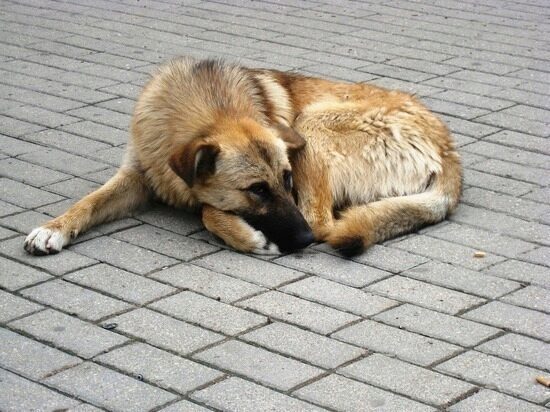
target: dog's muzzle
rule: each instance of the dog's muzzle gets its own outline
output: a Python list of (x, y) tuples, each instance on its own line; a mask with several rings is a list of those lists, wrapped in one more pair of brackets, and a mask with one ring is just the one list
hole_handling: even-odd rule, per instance
[(258, 215), (246, 214), (242, 216), (251, 226), (260, 231), (272, 242), (276, 244), (281, 252), (286, 253), (293, 252), (306, 247), (315, 241), (313, 233), (310, 227), (294, 203), (284, 199), (271, 206), (266, 214)]

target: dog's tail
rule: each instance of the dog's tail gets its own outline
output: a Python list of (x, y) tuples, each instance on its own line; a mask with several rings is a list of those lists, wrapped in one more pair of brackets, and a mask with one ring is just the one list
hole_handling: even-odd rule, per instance
[(462, 186), (462, 174), (459, 156), (454, 150), (442, 154), (442, 167), (441, 172), (434, 175), (431, 183), (425, 192), (411, 195), (387, 198), (364, 205), (353, 206), (345, 210), (332, 228), (327, 233), (325, 239), (329, 244), (346, 256), (351, 256), (360, 253), (368, 246), (417, 229), (423, 226), (441, 221), (456, 208), (460, 197)]

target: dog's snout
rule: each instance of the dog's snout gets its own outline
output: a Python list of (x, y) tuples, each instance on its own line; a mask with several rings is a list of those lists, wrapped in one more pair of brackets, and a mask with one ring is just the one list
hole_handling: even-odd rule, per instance
[(295, 239), (293, 246), (294, 246), (293, 250), (303, 249), (313, 243), (315, 240), (313, 233), (311, 230), (306, 230), (308, 231), (303, 231), (298, 234)]

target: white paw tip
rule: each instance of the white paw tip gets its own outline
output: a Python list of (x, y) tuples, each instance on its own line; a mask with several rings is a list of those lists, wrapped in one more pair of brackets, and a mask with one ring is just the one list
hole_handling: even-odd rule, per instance
[(262, 255), (279, 255), (280, 253), (278, 246), (274, 243), (268, 240), (265, 236), (261, 231), (254, 231), (253, 237), (254, 236), (253, 240), (256, 245), (252, 252), (252, 253)]
[(68, 242), (68, 238), (60, 231), (42, 227), (33, 229), (24, 241), (24, 248), (28, 253), (36, 255), (45, 255), (58, 253)]

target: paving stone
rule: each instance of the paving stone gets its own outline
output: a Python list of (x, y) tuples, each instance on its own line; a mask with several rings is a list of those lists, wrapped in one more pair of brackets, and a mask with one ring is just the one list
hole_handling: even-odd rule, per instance
[[(55, 148), (76, 154), (85, 154), (94, 153), (99, 150), (105, 149), (110, 147), (110, 145), (90, 139), (79, 136), (75, 134), (62, 131), (58, 129), (51, 129), (25, 135), (24, 140)], [(75, 127), (77, 123), (67, 126), (70, 127)]]
[(154, 270), (173, 265), (179, 261), (169, 257), (161, 255), (155, 252), (115, 239), (104, 236), (89, 241), (72, 246), (71, 250), (102, 261), (126, 270), (140, 274), (146, 274)]
[(136, 215), (136, 218), (151, 225), (182, 235), (188, 235), (203, 228), (202, 221), (195, 215), (185, 211), (161, 205), (156, 205), (151, 209)]
[(151, 277), (163, 282), (173, 285), (179, 288), (189, 289), (198, 293), (223, 302), (230, 303), (248, 296), (254, 295), (266, 290), (266, 289), (253, 284), (200, 267), (193, 265), (184, 263), (155, 273), (151, 275)]
[(71, 314), (74, 314), (83, 319), (95, 321), (107, 316), (130, 309), (132, 306), (123, 302), (67, 282), (55, 279), (35, 286), (25, 289), (20, 292), (23, 296)]
[(60, 254), (41, 256), (37, 256), (29, 255), (23, 248), (24, 236), (13, 238), (0, 243), (0, 253), (11, 258), (15, 259), (20, 262), (45, 270), (56, 275), (60, 275), (88, 266), (98, 262), (90, 258), (73, 252), (69, 250), (65, 250)]
[(549, 134), (549, 127), (548, 123), (544, 122), (527, 119), (523, 117), (517, 117), (509, 114), (505, 111), (488, 114), (475, 119), (479, 122), (513, 130), (543, 137), (547, 137)]
[(433, 261), (420, 265), (404, 272), (403, 275), (432, 284), (441, 286), (481, 297), (494, 299), (517, 289), (521, 286), (519, 283), (481, 273), (464, 268)]
[(86, 107), (70, 110), (66, 112), (67, 114), (85, 119), (91, 121), (95, 121), (102, 124), (123, 130), (128, 130), (130, 123), (130, 116), (95, 106), (88, 106)]
[(387, 309), (398, 304), (398, 302), (354, 288), (337, 283), (324, 279), (313, 276), (308, 278), (295, 282), (281, 288), (281, 291), (309, 300), (313, 301), (361, 316), (370, 316)]
[(493, 355), (504, 358), (536, 368), (550, 370), (550, 358), (541, 355), (550, 351), (550, 344), (520, 335), (512, 334), (506, 334), (476, 347), (477, 350)]
[(364, 253), (354, 258), (355, 261), (365, 264), (374, 266), (383, 270), (396, 273), (406, 270), (428, 261), (428, 259), (422, 256), (416, 255), (397, 249), (380, 245), (372, 245)]
[(51, 276), (43, 272), (37, 270), (29, 266), (1, 257), (0, 258), (0, 287), (13, 291), (36, 283), (50, 279)]
[(500, 329), (456, 317), (433, 311), (409, 304), (406, 304), (375, 316), (374, 319), (396, 327), (429, 336), (466, 347), (475, 345), (499, 333)]
[(3, 389), (0, 393), (0, 405), (2, 405), (2, 410), (8, 412), (18, 412), (22, 410), (34, 411), (43, 410), (69, 410), (81, 403), (80, 401), (65, 396), (36, 383), (21, 377), (8, 371), (0, 369), (0, 381)]
[(503, 297), (500, 300), (504, 302), (544, 312), (550, 312), (550, 294), (548, 290), (535, 286), (528, 286), (523, 289), (517, 291)]
[(487, 189), (510, 194), (516, 196), (522, 195), (530, 192), (536, 189), (536, 185), (522, 181), (515, 180), (511, 178), (502, 177), (491, 174), (469, 169), (464, 169), (464, 183), (469, 186), (480, 187)]
[[(433, 97), (439, 99), (461, 104), (494, 111), (499, 110), (511, 106), (515, 103), (508, 101), (475, 94), (454, 90), (446, 90), (433, 95)], [(488, 140), (486, 137), (484, 140)]]
[(42, 306), (33, 302), (29, 301), (10, 293), (0, 290), (0, 323), (6, 323), (12, 320), (37, 311), (43, 308)]
[(437, 366), (436, 369), (473, 382), (483, 385), (489, 385), (498, 390), (518, 397), (536, 402), (541, 402), (548, 398), (547, 390), (541, 385), (536, 382), (535, 378), (543, 373), (542, 371), (524, 366), (492, 356), (474, 351), (469, 351)]
[(79, 199), (94, 191), (101, 186), (91, 181), (78, 178), (72, 178), (60, 182), (48, 185), (44, 187), (48, 191), (56, 193), (69, 198), (75, 199)]
[(508, 130), (503, 130), (492, 135), (485, 137), (483, 141), (488, 141), (513, 147), (521, 150), (516, 150), (516, 153), (529, 153), (523, 151), (528, 150), (535, 152), (543, 153), (550, 156), (550, 149), (545, 138), (528, 135), (526, 134)]
[(24, 210), (24, 209), (14, 205), (0, 200), (0, 216), (5, 216), (20, 212)]
[(111, 348), (127, 341), (127, 338), (65, 314), (49, 309), (10, 323), (10, 327), (22, 331), (39, 339), (53, 344), (61, 348), (75, 353), (79, 356), (85, 358), (90, 358)]
[(79, 358), (72, 356), (16, 333), (6, 329), (0, 329), (0, 367), (7, 369), (32, 379), (40, 380), (61, 370), (82, 363)]
[(142, 225), (114, 234), (113, 237), (145, 248), (151, 250), (173, 257), (179, 260), (189, 260), (205, 254), (211, 253), (219, 249), (208, 244), (164, 230), (148, 225)]
[(106, 165), (86, 158), (55, 149), (44, 149), (44, 150), (21, 155), (19, 159), (34, 163), (56, 170), (66, 173), (75, 175), (97, 171), (104, 169)]
[(466, 119), (472, 119), (479, 116), (489, 113), (489, 111), (484, 109), (479, 108), (441, 100), (437, 98), (439, 96), (433, 96), (436, 98), (427, 98), (423, 100), (426, 105), (433, 111), (436, 113), (442, 113), (459, 117)]
[(542, 202), (548, 204), (550, 204), (550, 188), (539, 188), (541, 189), (536, 189), (525, 195), (522, 197), (534, 200), (538, 202)]
[(550, 286), (550, 268), (525, 262), (514, 260), (509, 260), (486, 269), (486, 272), (492, 275), (514, 280), (527, 284), (531, 283), (537, 285), (548, 287)]
[(473, 411), (496, 412), (515, 412), (519, 411), (530, 412), (542, 412), (547, 410), (541, 407), (491, 390), (484, 389), (479, 392), (466, 399), (461, 401), (447, 409), (451, 412), (469, 412)]
[(273, 263), (268, 262), (249, 256), (230, 251), (224, 250), (195, 260), (194, 259), (193, 263), (211, 270), (233, 276), (243, 280), (267, 287), (272, 288), (304, 276), (304, 273), (282, 267)]
[(543, 204), (511, 196), (488, 191), (475, 187), (464, 190), (463, 195), (463, 201), (471, 205), (478, 206), (497, 211), (517, 216), (521, 218), (532, 220), (550, 211), (550, 206)]
[(304, 251), (300, 253), (288, 255), (275, 260), (273, 262), (319, 276), (355, 287), (362, 287), (373, 282), (384, 278), (390, 276), (390, 273), (377, 269), (356, 263), (352, 261), (324, 253), (316, 252)]
[(292, 323), (322, 334), (326, 334), (360, 318), (353, 315), (311, 302), (288, 295), (280, 292), (272, 291), (243, 301), (238, 304), (240, 306), (257, 311), (271, 317)]
[[(151, 279), (141, 276), (104, 264), (99, 264), (72, 273), (64, 276), (64, 279), (98, 290), (126, 301), (138, 304), (143, 304), (169, 294), (173, 293), (177, 290), (170, 286), (162, 284)], [(166, 271), (157, 272), (158, 277)]]
[(514, 179), (543, 186), (547, 184), (550, 178), (550, 172), (546, 169), (531, 167), (497, 159), (489, 159), (471, 166), (474, 169), (496, 175)]
[(234, 341), (229, 341), (222, 344), (195, 355), (195, 358), (224, 369), (246, 376), (263, 384), (282, 390), (288, 390), (297, 385), (313, 378), (323, 373), (323, 370), (315, 367), (304, 364), (292, 359), (281, 356), (242, 342)]
[(550, 247), (541, 247), (523, 254), (518, 257), (520, 259), (529, 261), (533, 263), (548, 266), (550, 266)]
[[(499, 131), (499, 129), (495, 127), (481, 124), (476, 121), (472, 121), (456, 117), (443, 114), (440, 114), (440, 118), (448, 125), (450, 129), (453, 133), (457, 133), (476, 138), (481, 138), (488, 135)], [(473, 86), (478, 88), (478, 85)], [(463, 84), (469, 84), (468, 82)]]
[(111, 147), (101, 150), (100, 150), (88, 156), (103, 163), (118, 167), (122, 165), (125, 154), (126, 152), (124, 145), (120, 147)]
[(462, 204), (450, 218), (453, 221), (480, 227), (490, 231), (494, 231), (514, 237), (520, 238), (527, 241), (536, 242), (550, 245), (550, 226), (524, 220), (502, 213), (495, 212), (484, 209), (476, 208)]
[(252, 412), (269, 410), (275, 412), (297, 411), (304, 412), (322, 411), (323, 409), (261, 386), (237, 377), (232, 377), (221, 382), (196, 392), (191, 395), (192, 399), (202, 402), (210, 406), (221, 410), (247, 412)]
[(45, 129), (45, 126), (41, 125), (33, 124), (10, 117), (6, 116), (2, 114), (0, 117), (0, 121), (2, 125), (2, 133), (9, 136), (15, 137), (19, 137), (29, 133), (36, 132)]
[(495, 144), (484, 140), (482, 141), (475, 142), (463, 148), (464, 151), (475, 153), (479, 155), (511, 162), (537, 167), (548, 168), (548, 163), (550, 159), (548, 155), (538, 153), (534, 153), (530, 151), (519, 150), (516, 148), (512, 148), (499, 144)]
[(333, 374), (306, 386), (293, 393), (301, 398), (332, 409), (338, 411), (348, 411), (365, 412), (370, 411), (391, 412), (399, 410), (406, 411), (435, 411), (436, 409), (366, 384), (349, 379), (345, 377)]
[(0, 174), (5, 177), (35, 186), (43, 186), (70, 178), (70, 176), (62, 173), (13, 158), (9, 158), (0, 160)]
[(475, 387), (471, 384), (428, 370), (407, 363), (402, 361), (377, 354), (372, 355), (339, 370), (343, 374), (385, 389), (402, 394), (417, 400), (439, 406), (447, 403), (464, 395)]
[(117, 323), (116, 330), (136, 337), (154, 346), (173, 351), (180, 354), (188, 354), (211, 344), (223, 340), (223, 336), (147, 309), (141, 308), (135, 310), (105, 321), (105, 323)]
[(396, 275), (395, 276), (377, 283), (367, 288), (368, 291), (374, 292), (397, 300), (415, 304), (449, 314), (455, 314), (471, 307), (485, 302), (485, 300), (477, 297), (437, 286)]
[(153, 387), (145, 383), (101, 366), (88, 362), (57, 374), (45, 380), (46, 383), (67, 393), (93, 403), (109, 410), (118, 411), (146, 411), (164, 404), (172, 400), (176, 399), (176, 395), (170, 393), (158, 388)]
[(27, 142), (27, 138), (25, 135), (25, 140), (17, 139), (0, 134), (0, 152), (10, 156), (17, 156), (29, 152), (43, 150), (43, 147), (38, 145)]
[(304, 360), (312, 364), (328, 369), (335, 368), (340, 365), (358, 357), (366, 351), (336, 340), (332, 339), (283, 323), (276, 322), (240, 336), (241, 339), (257, 344), (271, 350), (300, 359)]
[(466, 267), (475, 270), (479, 270), (503, 260), (503, 258), (489, 253), (482, 259), (474, 258), (475, 249), (423, 235), (411, 237), (393, 244), (392, 246), (441, 261)]
[(203, 407), (186, 400), (182, 400), (165, 408), (163, 408), (159, 411), (166, 412), (207, 412), (211, 410)]
[(40, 226), (52, 218), (47, 215), (34, 211), (26, 211), (24, 212), (13, 215), (6, 217), (0, 219), (0, 224), (15, 230), (26, 235), (32, 231), (36, 227)]
[(484, 250), (507, 257), (516, 257), (520, 254), (527, 251), (532, 250), (535, 246), (531, 243), (510, 237), (491, 232), (467, 225), (460, 225), (453, 223), (435, 228), (429, 232), (430, 236), (473, 247), (479, 250)]
[(128, 141), (128, 133), (126, 129), (122, 130), (102, 124), (87, 120), (86, 120), (61, 127), (61, 130), (88, 138), (96, 141), (113, 145), (119, 145)]
[(166, 389), (173, 390), (179, 393), (186, 393), (221, 377), (223, 373), (145, 344), (137, 342), (114, 350), (108, 353), (98, 356), (93, 360), (112, 366), (133, 376), (141, 375), (147, 381)]
[(63, 197), (57, 195), (43, 190), (38, 189), (28, 185), (5, 178), (0, 178), (0, 197), (5, 201), (24, 208), (33, 208), (58, 201), (63, 200)]
[(550, 315), (500, 302), (494, 302), (490, 302), (463, 315), (465, 318), (492, 325), (503, 329), (525, 334), (539, 339), (550, 340), (550, 331), (547, 325), (550, 324)]
[(0, 227), (0, 240), (2, 240), (17, 236), (17, 233), (8, 229), (4, 228), (5, 227)]
[(386, 325), (369, 320), (365, 320), (359, 323), (343, 329), (332, 335), (333, 337), (365, 348), (371, 351), (387, 354), (422, 366), (428, 366), (433, 363), (449, 357), (461, 350), (460, 347)]
[(150, 307), (158, 310), (175, 317), (210, 329), (230, 335), (234, 335), (256, 326), (263, 324), (268, 320), (265, 317), (197, 294), (190, 291), (185, 291), (175, 295), (168, 297), (149, 305)]

